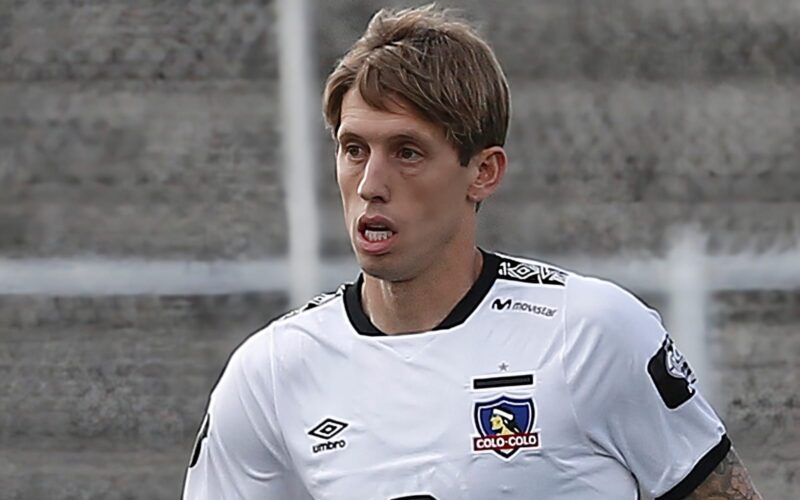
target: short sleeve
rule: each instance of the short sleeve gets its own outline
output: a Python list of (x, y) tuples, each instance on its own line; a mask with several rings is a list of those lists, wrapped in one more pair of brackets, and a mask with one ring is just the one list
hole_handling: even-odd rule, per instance
[(274, 500), (290, 498), (304, 499), (308, 498), (301, 490), (291, 469), (276, 423), (273, 397), (270, 356), (271, 327), (252, 336), (236, 350), (231, 357), (210, 397), (208, 408), (195, 444), (186, 476), (183, 495), (183, 500), (216, 499), (255, 499)]
[(574, 412), (581, 428), (598, 453), (608, 454), (623, 464), (636, 478), (645, 491), (659, 499), (682, 498), (695, 489), (723, 459), (730, 446), (723, 423), (708, 403), (697, 391), (691, 367), (677, 349), (662, 325), (659, 315), (625, 290), (611, 283), (596, 279), (571, 276), (567, 284), (564, 325), (564, 368)]

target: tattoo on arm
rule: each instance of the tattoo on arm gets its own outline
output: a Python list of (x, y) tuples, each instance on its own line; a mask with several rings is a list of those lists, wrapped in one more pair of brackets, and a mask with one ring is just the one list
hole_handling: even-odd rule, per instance
[(726, 456), (702, 484), (696, 488), (694, 492), (688, 496), (685, 500), (763, 500), (752, 484), (749, 474), (732, 447)]

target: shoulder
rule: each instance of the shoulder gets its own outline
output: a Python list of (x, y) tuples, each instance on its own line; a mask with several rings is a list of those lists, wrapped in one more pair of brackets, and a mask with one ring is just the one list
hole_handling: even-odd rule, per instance
[(626, 326), (631, 326), (645, 322), (655, 321), (660, 324), (661, 318), (657, 311), (649, 306), (632, 292), (609, 280), (572, 273), (567, 280), (565, 298), (565, 321), (571, 324), (581, 323), (587, 325), (593, 325), (609, 327), (614, 331), (624, 331)]
[(498, 259), (497, 268), (497, 278), (501, 280), (534, 285), (544, 285), (558, 287), (564, 287), (568, 278), (570, 273), (554, 265), (527, 258), (509, 255), (502, 253), (494, 253), (493, 255)]
[(645, 361), (651, 357), (668, 336), (658, 312), (622, 286), (608, 280), (572, 274), (567, 282), (564, 300), (563, 333), (567, 359), (583, 364), (591, 360), (606, 367), (617, 366), (621, 369), (636, 360)]
[(314, 297), (303, 305), (282, 315), (256, 330), (245, 338), (233, 352), (229, 364), (234, 364), (246, 372), (260, 371), (271, 366), (274, 351), (280, 351), (283, 358), (301, 347), (301, 338), (307, 335), (314, 335), (320, 333), (319, 325), (324, 324), (329, 325), (333, 323), (323, 317), (331, 314), (341, 297), (344, 289), (344, 285), (335, 291), (322, 293)]
[[(620, 390), (632, 392), (636, 386), (648, 390), (652, 387), (651, 383), (640, 384), (641, 380), (649, 381), (648, 371), (653, 359), (669, 339), (659, 314), (630, 292), (619, 285), (607, 280), (574, 274), (568, 279), (564, 301), (562, 362), (568, 384), (584, 386), (574, 391), (576, 400), (581, 401), (618, 395)], [(608, 383), (591, 383), (602, 379)]]
[(300, 316), (313, 311), (319, 313), (326, 309), (324, 306), (331, 304), (342, 298), (346, 285), (343, 284), (336, 290), (332, 292), (324, 292), (317, 295), (301, 306), (284, 314), (275, 320), (277, 323), (286, 323), (291, 321), (289, 320), (300, 321)]
[(523, 257), (515, 256), (497, 252), (493, 254), (498, 258), (497, 269), (497, 278), (502, 281), (517, 283), (524, 285), (543, 285), (551, 289), (560, 289), (564, 295), (564, 306), (569, 308), (571, 314), (584, 319), (602, 320), (608, 318), (618, 318), (621, 313), (625, 314), (646, 311), (657, 314), (639, 298), (618, 284), (606, 279), (584, 275), (574, 271), (565, 269), (554, 264)]
[(543, 288), (561, 292), (566, 321), (599, 324), (619, 324), (627, 319), (647, 317), (660, 321), (658, 313), (629, 291), (618, 284), (606, 279), (584, 275), (552, 264), (528, 258), (499, 253), (494, 253), (498, 259), (497, 270), (497, 277), (500, 281), (521, 286), (534, 285), (539, 289)]

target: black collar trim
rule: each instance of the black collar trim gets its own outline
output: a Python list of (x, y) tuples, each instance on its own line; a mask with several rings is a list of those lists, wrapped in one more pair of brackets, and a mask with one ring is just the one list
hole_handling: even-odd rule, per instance
[[(452, 328), (461, 324), (472, 314), (487, 294), (496, 280), (500, 259), (497, 255), (480, 250), (483, 256), (483, 263), (481, 271), (476, 281), (465, 295), (456, 305), (442, 322), (432, 329), (441, 330)], [(370, 336), (387, 336), (384, 332), (380, 331), (371, 321), (363, 308), (361, 297), (361, 289), (363, 285), (363, 274), (360, 274), (356, 282), (346, 285), (344, 292), (344, 304), (347, 315), (353, 328), (360, 334)]]

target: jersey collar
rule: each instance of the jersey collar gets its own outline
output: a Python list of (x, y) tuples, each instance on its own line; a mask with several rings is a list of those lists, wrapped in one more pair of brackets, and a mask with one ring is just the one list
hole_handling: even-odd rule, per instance
[[(452, 328), (461, 324), (470, 316), (490, 290), (495, 281), (500, 260), (497, 255), (479, 249), (484, 257), (481, 271), (477, 279), (464, 297), (460, 300), (443, 321), (433, 328), (434, 331)], [(380, 331), (371, 321), (363, 308), (361, 297), (361, 289), (363, 285), (363, 273), (358, 276), (357, 282), (346, 285), (344, 292), (344, 304), (347, 315), (353, 328), (360, 334), (370, 336), (387, 336), (384, 332)]]

